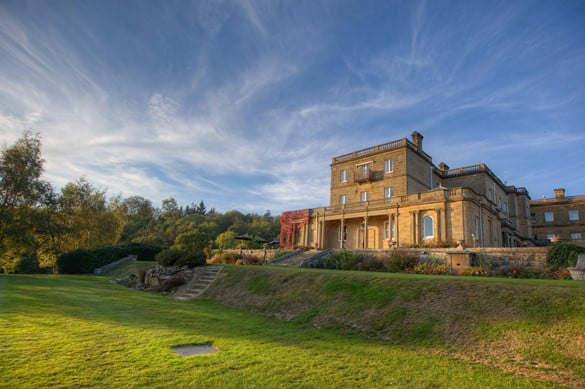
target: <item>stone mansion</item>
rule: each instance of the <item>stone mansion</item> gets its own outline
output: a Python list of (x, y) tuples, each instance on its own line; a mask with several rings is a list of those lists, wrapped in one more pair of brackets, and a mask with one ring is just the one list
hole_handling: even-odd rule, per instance
[(483, 163), (463, 167), (451, 168), (442, 162), (436, 167), (431, 158), (423, 149), (423, 136), (415, 130), (409, 139), (405, 138), (392, 141), (332, 158), (331, 169), (330, 206), (318, 208), (284, 212), (281, 219), (281, 247), (288, 248), (300, 246), (319, 248), (376, 249), (407, 247), (435, 247), (462, 244), (466, 247), (514, 247), (524, 245), (533, 238), (530, 209), (530, 196), (525, 188), (506, 185)]

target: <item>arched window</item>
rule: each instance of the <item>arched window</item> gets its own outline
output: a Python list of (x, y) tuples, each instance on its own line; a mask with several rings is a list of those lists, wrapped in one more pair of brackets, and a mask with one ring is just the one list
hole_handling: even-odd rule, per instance
[(423, 219), (423, 238), (425, 239), (429, 239), (434, 237), (433, 224), (433, 218), (430, 216), (425, 216)]

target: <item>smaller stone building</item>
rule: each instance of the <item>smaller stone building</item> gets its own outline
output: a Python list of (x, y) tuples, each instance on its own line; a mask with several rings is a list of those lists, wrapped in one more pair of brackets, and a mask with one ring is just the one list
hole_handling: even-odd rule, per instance
[(585, 195), (573, 196), (565, 196), (565, 188), (554, 189), (554, 198), (548, 198), (530, 200), (530, 210), (532, 222), (534, 238), (538, 242), (546, 243), (548, 241), (564, 241), (580, 245), (585, 247)]

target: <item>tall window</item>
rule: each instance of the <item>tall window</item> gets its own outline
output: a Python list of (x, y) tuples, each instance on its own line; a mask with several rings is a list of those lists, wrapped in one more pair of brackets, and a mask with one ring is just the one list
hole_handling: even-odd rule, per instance
[(570, 210), (568, 211), (569, 221), (578, 221), (579, 219), (579, 211), (577, 210)]
[(340, 172), (340, 182), (348, 182), (348, 173), (347, 169), (342, 169)]
[(554, 213), (552, 212), (544, 212), (544, 221), (547, 222), (554, 222)]
[(475, 234), (474, 232), (475, 238), (476, 240), (480, 240), (480, 219), (479, 217), (475, 217), (475, 222), (474, 226)]
[(395, 238), (395, 223), (393, 219), (391, 223), (387, 221), (385, 222), (384, 223), (384, 239), (386, 240)]
[(423, 219), (423, 238), (425, 239), (429, 239), (434, 237), (433, 224), (433, 218), (430, 216), (425, 216)]
[(339, 204), (341, 205), (345, 205), (346, 203), (346, 195), (344, 194), (345, 195), (340, 195), (339, 198)]
[(386, 159), (384, 162), (384, 172), (386, 173), (390, 173), (394, 171), (394, 168), (393, 159)]
[(387, 201), (388, 200), (394, 195), (393, 192), (393, 188), (391, 187), (386, 187), (388, 188), (384, 188), (384, 197)]
[(364, 191), (360, 193), (360, 201), (363, 202), (367, 202), (368, 200), (368, 192), (366, 191)]

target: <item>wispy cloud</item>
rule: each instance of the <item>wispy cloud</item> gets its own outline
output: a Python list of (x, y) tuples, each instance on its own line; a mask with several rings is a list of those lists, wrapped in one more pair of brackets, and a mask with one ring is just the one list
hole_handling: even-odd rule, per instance
[(27, 128), (42, 133), (48, 178), (59, 186), (82, 176), (113, 193), (139, 194), (156, 202), (171, 195), (183, 202), (203, 200), (221, 210), (232, 207), (255, 211), (278, 210), (328, 203), (330, 157), (359, 148), (407, 135), (415, 127), (425, 135), (425, 147), (433, 157), (454, 166), (484, 161), (505, 179), (518, 179), (520, 185), (539, 187), (557, 178), (578, 187), (584, 183), (552, 167), (557, 177), (532, 171), (535, 165), (530, 156), (562, 151), (566, 146), (585, 147), (582, 134), (584, 93), (585, 55), (581, 42), (585, 29), (573, 16), (583, 10), (579, 4), (550, 5), (518, 3), (448, 5), (424, 1), (393, 4), (316, 2), (288, 4), (258, 1), (200, 1), (177, 8), (176, 3), (156, 2), (136, 7), (128, 3), (82, 3), (72, 8), (58, 0), (50, 5), (24, 2), (0, 4), (0, 137), (10, 144)]

